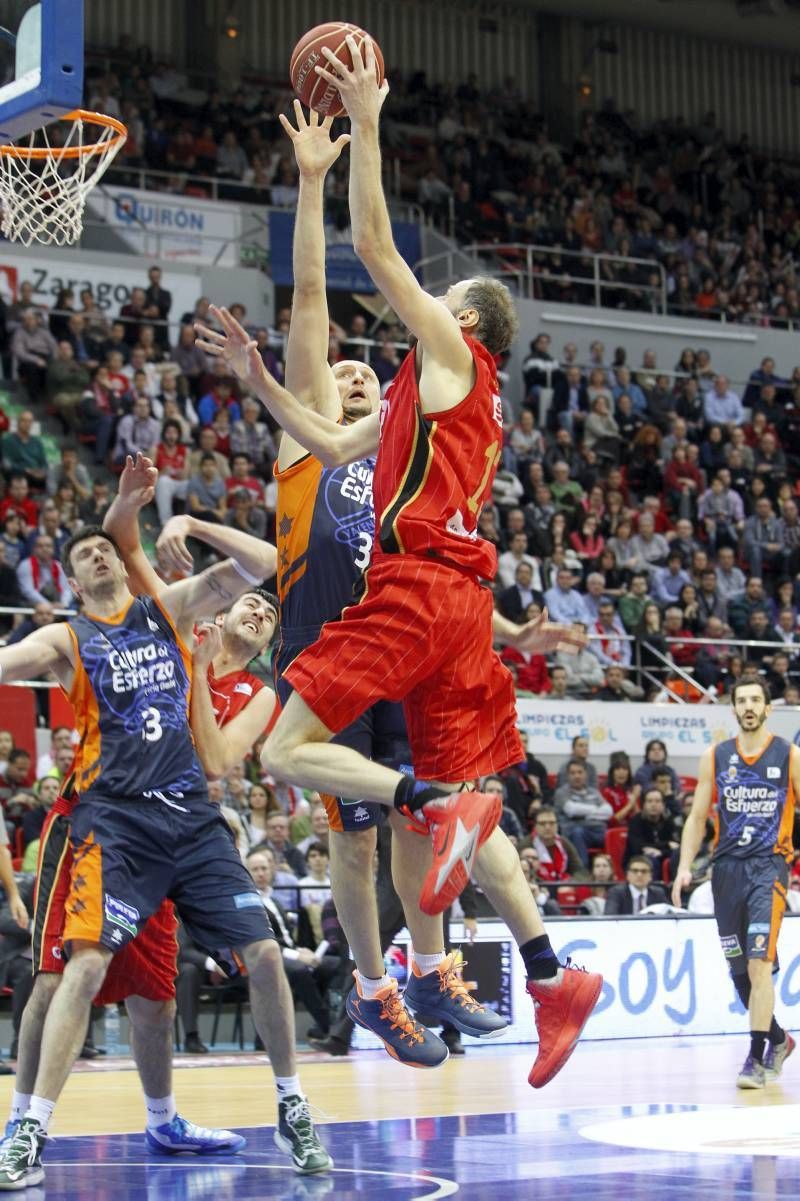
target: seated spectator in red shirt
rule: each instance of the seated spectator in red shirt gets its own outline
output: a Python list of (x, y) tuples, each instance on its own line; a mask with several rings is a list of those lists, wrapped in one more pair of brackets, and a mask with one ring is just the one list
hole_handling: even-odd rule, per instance
[(693, 641), (693, 636), (690, 630), (685, 627), (683, 611), (677, 606), (670, 605), (665, 611), (663, 627), (663, 634), (668, 639), (677, 639), (686, 641), (668, 642), (669, 653), (676, 665), (684, 669), (693, 667), (698, 651), (698, 644)]
[(550, 808), (541, 808), (536, 815), (532, 845), (537, 852), (540, 860), (539, 873), (540, 878), (547, 881), (555, 881), (573, 879), (585, 879), (587, 874), (576, 847), (566, 838), (558, 834), (558, 823), (555, 811)]
[(637, 812), (641, 788), (634, 780), (630, 762), (612, 761), (609, 766), (607, 784), (601, 791), (602, 797), (612, 805), (613, 815), (609, 820), (609, 827), (626, 825), (630, 817)]
[(500, 656), (502, 660), (509, 668), (514, 676), (516, 687), (520, 690), (542, 695), (550, 692), (551, 686), (546, 659), (544, 655), (525, 652), (510, 646), (505, 646), (502, 651)]
[(14, 512), (21, 518), (24, 527), (23, 532), (26, 536), (38, 526), (39, 512), (38, 505), (29, 496), (29, 486), (26, 476), (22, 473), (17, 473), (11, 476), (8, 487), (8, 494), (0, 503), (0, 524), (8, 512)]
[(264, 504), (264, 487), (263, 482), (253, 475), (253, 464), (247, 454), (240, 452), (231, 457), (231, 475), (225, 479), (225, 486), (228, 493), (242, 489), (246, 489), (252, 496), (254, 501), (259, 504)]
[(166, 420), (162, 427), (162, 435), (156, 451), (156, 466), (159, 472), (155, 496), (160, 523), (164, 526), (173, 514), (173, 502), (176, 497), (185, 500), (187, 491), (189, 470), (188, 458), (189, 452), (188, 447), (181, 442), (181, 426), (177, 420)]

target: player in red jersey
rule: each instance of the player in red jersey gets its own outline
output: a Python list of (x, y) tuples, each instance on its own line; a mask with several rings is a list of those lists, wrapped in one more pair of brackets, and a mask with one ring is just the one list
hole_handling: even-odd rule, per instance
[[(284, 429), (325, 463), (343, 462), (377, 452), (374, 482), (376, 533), (364, 596), (291, 664), (287, 676), (295, 690), (264, 746), (263, 762), (285, 779), (342, 795), (355, 795), (414, 816), (432, 836), (433, 864), (420, 863), (421, 909), (440, 912), (462, 888), (471, 870), (520, 945), (540, 1035), (539, 1054), (528, 1079), (535, 1088), (547, 1083), (567, 1060), (598, 998), (602, 979), (558, 964), (512, 846), (496, 828), (500, 807), (478, 793), (454, 792), (489, 769), (500, 770), (524, 758), (517, 732), (513, 680), (492, 650), (492, 595), (479, 582), (496, 574), (496, 552), (477, 535), (477, 516), (489, 496), (502, 447), (502, 419), (493, 356), (509, 347), (516, 331), (516, 316), (508, 289), (488, 278), (461, 281), (439, 301), (426, 294), (394, 246), (381, 180), (378, 122), (388, 85), (376, 86), (373, 46), (366, 41), (366, 63), (351, 38), (352, 68), (318, 72), (339, 87), (351, 121), (350, 209), (355, 247), (380, 291), (417, 338), (377, 414), (344, 428), (304, 408), (269, 375), (246, 332), (223, 310), (214, 310), (225, 331), (222, 336), (201, 328), (203, 348), (224, 358), (263, 400)], [(403, 700), (415, 770), (423, 779), (404, 776), (329, 741), (333, 735), (378, 698)], [(546, 652), (570, 637), (563, 628), (543, 622), (539, 649)]]

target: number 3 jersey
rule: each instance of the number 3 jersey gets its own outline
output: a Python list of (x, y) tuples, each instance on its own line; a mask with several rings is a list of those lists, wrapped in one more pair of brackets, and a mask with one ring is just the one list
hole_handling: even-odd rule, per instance
[(140, 799), (145, 796), (176, 804), (206, 799), (206, 784), (190, 732), (191, 655), (169, 617), (156, 598), (133, 598), (123, 610), (110, 619), (83, 613), (67, 623), (75, 651), (75, 672), (70, 696), (80, 741), (75, 763), (76, 788), (82, 799)]
[(277, 584), (281, 608), (281, 642), (288, 645), (306, 645), (316, 640), (323, 624), (339, 617), (343, 608), (354, 599), (354, 589), (370, 560), (375, 526), (372, 488), (375, 460), (368, 458), (334, 468), (324, 468), (319, 460), (308, 454), (288, 468), (273, 471), (279, 488), (276, 519), (278, 559)]
[(792, 837), (796, 799), (794, 795), (790, 776), (791, 756), (799, 751), (782, 738), (773, 735), (756, 757), (745, 757), (736, 738), (718, 743), (713, 752), (714, 800), (716, 804), (716, 841), (714, 857), (731, 856), (744, 858), (759, 854), (779, 854), (789, 859), (793, 853)]

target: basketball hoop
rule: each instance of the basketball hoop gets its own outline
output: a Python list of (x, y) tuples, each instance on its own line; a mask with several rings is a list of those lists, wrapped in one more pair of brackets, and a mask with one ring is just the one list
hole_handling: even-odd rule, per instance
[[(63, 145), (51, 145), (47, 126), (31, 134), (27, 145), (0, 144), (0, 228), (7, 239), (29, 245), (34, 242), (69, 246), (79, 240), (83, 227), (83, 215), (87, 195), (100, 179), (128, 137), (127, 126), (113, 117), (78, 109), (59, 119), (72, 124)], [(84, 142), (84, 126), (101, 128), (101, 135), (94, 142)]]

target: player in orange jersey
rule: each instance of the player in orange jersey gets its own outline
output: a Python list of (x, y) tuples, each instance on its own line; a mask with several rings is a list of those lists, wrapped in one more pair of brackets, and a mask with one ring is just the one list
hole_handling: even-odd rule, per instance
[[(246, 332), (223, 310), (215, 310), (225, 334), (202, 329), (202, 347), (224, 357), (290, 434), (327, 464), (378, 454), (373, 482), (377, 529), (363, 597), (294, 661), (286, 675), (295, 690), (264, 746), (263, 762), (283, 777), (309, 787), (364, 798), (412, 817), (433, 839), (433, 864), (419, 860), (420, 908), (439, 913), (463, 887), (471, 870), (520, 944), (540, 1035), (539, 1054), (528, 1079), (535, 1088), (547, 1083), (567, 1060), (598, 998), (602, 978), (558, 964), (511, 844), (496, 829), (500, 808), (491, 798), (458, 790), (488, 770), (500, 770), (524, 758), (517, 732), (513, 681), (492, 650), (492, 595), (479, 582), (496, 574), (496, 552), (477, 535), (477, 517), (490, 492), (502, 448), (502, 415), (493, 356), (509, 346), (517, 329), (509, 291), (493, 280), (470, 279), (453, 286), (440, 301), (427, 295), (395, 248), (381, 182), (378, 122), (388, 85), (377, 88), (372, 43), (366, 42), (366, 63), (351, 38), (352, 69), (317, 70), (339, 87), (351, 121), (350, 209), (355, 247), (379, 289), (417, 339), (383, 401), (380, 412), (346, 428), (304, 408), (268, 374)], [(416, 777), (402, 775), (330, 742), (333, 735), (378, 698), (403, 700)], [(571, 637), (565, 629), (542, 622), (540, 649), (546, 652)], [(351, 993), (354, 1008), (370, 1003)]]

